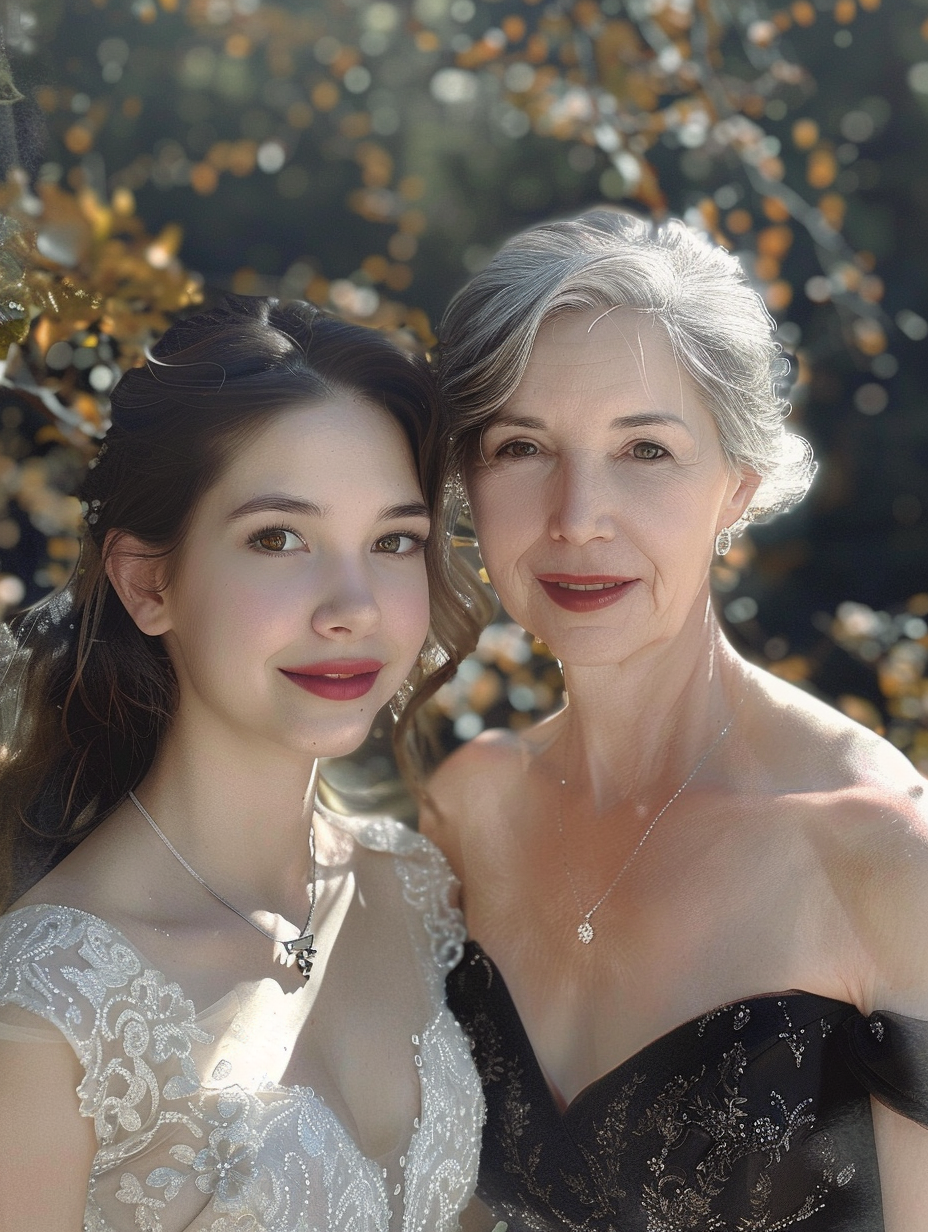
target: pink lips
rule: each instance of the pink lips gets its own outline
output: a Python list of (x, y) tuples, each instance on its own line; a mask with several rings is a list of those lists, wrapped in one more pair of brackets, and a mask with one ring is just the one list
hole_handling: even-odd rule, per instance
[(350, 701), (364, 696), (373, 686), (384, 663), (370, 659), (355, 659), (320, 662), (291, 669), (281, 669), (284, 675), (300, 687), (316, 696), (335, 701)]
[(537, 579), (547, 595), (559, 606), (569, 611), (581, 613), (597, 611), (612, 605), (625, 596), (638, 579), (606, 575), (573, 575), (558, 573), (549, 573), (542, 575), (537, 575)]

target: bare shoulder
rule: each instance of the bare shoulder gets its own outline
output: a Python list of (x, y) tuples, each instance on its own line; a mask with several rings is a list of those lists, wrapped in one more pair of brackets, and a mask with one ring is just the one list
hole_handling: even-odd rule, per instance
[(831, 884), (856, 941), (861, 999), (868, 1008), (883, 1008), (928, 1020), (928, 950), (923, 942), (928, 933), (928, 806), (924, 783), (913, 781), (914, 773), (896, 750), (890, 750), (883, 765), (818, 810), (815, 829), (831, 878)]
[(876, 797), (910, 795), (917, 801), (926, 782), (907, 758), (889, 742), (811, 694), (758, 668), (752, 672), (757, 694), (745, 707), (750, 743), (757, 749), (763, 749), (769, 768), (793, 790), (856, 791)]
[(786, 806), (805, 829), (806, 844), (829, 896), (836, 902), (853, 938), (860, 999), (871, 1005), (928, 1018), (928, 900), (928, 784), (908, 759), (889, 742), (814, 697), (769, 676), (761, 685), (769, 707), (763, 716), (755, 712), (752, 744), (766, 749), (764, 755)]
[(442, 762), (429, 781), (429, 790), (439, 804), (443, 803), (456, 813), (461, 812), (461, 805), (469, 800), (475, 791), (481, 791), (481, 785), (497, 792), (505, 781), (523, 771), (527, 752), (525, 736), (505, 729), (493, 729), (484, 732), (460, 747)]
[(492, 729), (484, 732), (456, 750), (443, 761), (426, 785), (424, 803), (420, 811), (420, 829), (441, 847), (459, 876), (462, 872), (461, 847), (470, 839), (477, 837), (476, 831), (492, 826), (512, 796), (524, 791), (525, 773), (533, 757), (534, 731), (514, 733), (505, 729)]

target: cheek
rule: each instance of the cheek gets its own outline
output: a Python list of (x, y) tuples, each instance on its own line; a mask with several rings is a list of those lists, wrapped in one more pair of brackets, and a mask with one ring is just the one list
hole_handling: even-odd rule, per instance
[(669, 469), (662, 474), (648, 473), (635, 475), (636, 483), (624, 493), (622, 521), (631, 528), (636, 526), (650, 539), (658, 538), (671, 551), (692, 551), (695, 544), (712, 538), (719, 510), (724, 503), (724, 485), (719, 478), (709, 481), (706, 477), (682, 470), (674, 472)]
[(204, 568), (198, 571), (189, 571), (178, 587), (181, 603), (178, 610), (175, 634), (182, 654), (192, 667), (218, 661), (237, 661), (243, 666), (272, 653), (276, 648), (295, 639), (308, 622), (305, 599), (306, 585), (291, 569), (287, 577), (286, 562), (270, 562), (266, 570)]
[(416, 653), (425, 639), (430, 623), (430, 607), (428, 581), (424, 560), (421, 555), (415, 561), (391, 562), (388, 567), (391, 571), (381, 581), (380, 606), (390, 623), (389, 631), (398, 641), (401, 636), (404, 642), (415, 643)]
[(543, 495), (537, 484), (524, 477), (517, 480), (513, 477), (493, 475), (469, 486), (469, 499), (475, 533), (485, 561), (488, 553), (501, 558), (518, 551), (520, 546), (533, 541), (542, 531), (545, 522)]

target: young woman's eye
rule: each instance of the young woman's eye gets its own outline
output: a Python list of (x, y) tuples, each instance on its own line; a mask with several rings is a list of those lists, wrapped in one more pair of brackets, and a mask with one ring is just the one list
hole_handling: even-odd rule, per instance
[(375, 551), (387, 554), (400, 555), (410, 555), (422, 550), (425, 546), (426, 540), (420, 536), (409, 533), (393, 532), (378, 539), (373, 547)]
[(272, 527), (262, 530), (250, 538), (249, 544), (266, 553), (273, 554), (281, 554), (305, 547), (303, 540), (294, 532), (284, 527)]
[(667, 455), (668, 451), (654, 442), (638, 442), (633, 447), (631, 452), (634, 457), (640, 460), (657, 460)]
[(507, 442), (501, 448), (497, 450), (496, 456), (500, 457), (523, 458), (533, 456), (538, 453), (538, 447), (531, 442), (522, 440)]

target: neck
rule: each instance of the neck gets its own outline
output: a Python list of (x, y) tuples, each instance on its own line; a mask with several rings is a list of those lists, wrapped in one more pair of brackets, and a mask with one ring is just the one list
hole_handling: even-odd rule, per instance
[(176, 721), (165, 737), (153, 766), (136, 793), (155, 822), (207, 884), (244, 910), (288, 911), (302, 920), (306, 889), (312, 878), (309, 833), (313, 805), (315, 761), (272, 747), (255, 748), (253, 741), (241, 749), (229, 742), (192, 736)]
[(606, 813), (628, 801), (640, 802), (666, 796), (683, 782), (731, 719), (744, 694), (744, 670), (722, 634), (706, 596), (706, 607), (694, 610), (693, 616), (678, 636), (655, 647), (649, 647), (621, 663), (605, 667), (563, 667), (569, 703), (563, 713), (558, 755), (564, 759), (565, 773), (573, 800), (584, 799), (595, 813)]

